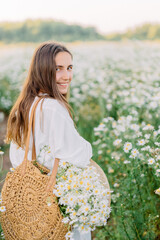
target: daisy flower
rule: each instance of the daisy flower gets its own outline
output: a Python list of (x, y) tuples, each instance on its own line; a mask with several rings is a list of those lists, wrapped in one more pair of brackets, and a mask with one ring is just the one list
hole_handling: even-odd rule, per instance
[(139, 140), (138, 141), (138, 145), (142, 146), (145, 145), (145, 140), (143, 139)]
[(143, 136), (147, 139), (149, 139), (151, 135), (152, 134), (146, 134)]
[(70, 231), (66, 233), (68, 234), (65, 235), (66, 240), (71, 239), (69, 240), (73, 240), (72, 236), (73, 238), (73, 233)]
[(66, 169), (67, 165), (68, 164), (64, 161), (59, 160), (61, 161), (59, 161), (59, 166), (65, 169)]
[(122, 141), (121, 139), (116, 139), (113, 143), (114, 146), (118, 146)]
[(159, 187), (156, 191), (155, 189), (155, 194), (160, 195), (160, 189)]
[(132, 163), (130, 161), (126, 160), (125, 159), (124, 164)]
[(154, 130), (154, 128), (151, 124), (147, 124), (144, 128), (143, 126), (143, 130)]
[(123, 150), (124, 148), (124, 152), (128, 153), (130, 149), (131, 151), (132, 147), (132, 143), (128, 142), (127, 141), (124, 145)]
[(14, 168), (10, 168), (10, 171), (13, 172), (14, 172), (15, 169)]
[(0, 208), (0, 212), (2, 212), (6, 211), (6, 207), (5, 206), (1, 206)]
[(134, 158), (134, 159), (139, 155), (139, 151), (136, 149), (132, 149), (131, 153), (130, 158)]
[(149, 158), (151, 159), (148, 159), (148, 164), (151, 165), (156, 162), (155, 161), (153, 158)]

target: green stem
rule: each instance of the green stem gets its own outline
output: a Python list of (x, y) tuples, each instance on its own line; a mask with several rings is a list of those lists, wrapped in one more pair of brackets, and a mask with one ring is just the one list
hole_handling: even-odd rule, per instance
[[(141, 193), (138, 182), (138, 178), (137, 178), (134, 170), (135, 170), (133, 167), (133, 175), (136, 181), (136, 184), (139, 195), (140, 200), (142, 204), (142, 207), (144, 213), (144, 206), (142, 197)], [(145, 216), (143, 213), (143, 221), (145, 222), (146, 221)], [(138, 168), (137, 167), (137, 169), (138, 169)]]
[(140, 237), (136, 226), (134, 222), (134, 226), (139, 240), (141, 240), (141, 238)]
[(125, 232), (129, 240), (131, 240), (131, 239), (128, 233), (125, 225), (124, 218), (122, 211), (122, 207), (121, 210), (122, 222), (124, 229)]

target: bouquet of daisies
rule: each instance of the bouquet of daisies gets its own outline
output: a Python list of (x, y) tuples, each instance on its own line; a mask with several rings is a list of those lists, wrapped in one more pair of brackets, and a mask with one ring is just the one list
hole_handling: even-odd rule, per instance
[[(53, 192), (56, 196), (61, 212), (64, 217), (62, 221), (67, 224), (72, 225), (72, 229), (76, 227), (82, 232), (94, 231), (96, 226), (101, 226), (106, 225), (108, 219), (112, 208), (109, 207), (109, 201), (111, 192), (110, 189), (106, 189), (103, 184), (99, 179), (99, 175), (96, 171), (96, 168), (93, 166), (89, 166), (85, 168), (79, 168), (67, 162), (60, 161), (58, 170), (56, 178), (56, 184), (54, 188)], [(66, 235), (66, 239), (70, 239), (73, 233), (70, 230)]]

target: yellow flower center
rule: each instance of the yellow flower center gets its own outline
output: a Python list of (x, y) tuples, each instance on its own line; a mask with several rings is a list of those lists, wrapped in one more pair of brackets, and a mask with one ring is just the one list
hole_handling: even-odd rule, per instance
[(61, 177), (65, 180), (68, 179), (64, 176)]

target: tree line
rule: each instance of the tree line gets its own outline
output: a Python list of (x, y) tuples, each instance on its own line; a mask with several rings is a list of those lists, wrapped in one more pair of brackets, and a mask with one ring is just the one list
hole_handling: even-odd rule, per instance
[(106, 36), (106, 40), (119, 41), (124, 39), (139, 40), (160, 40), (160, 24), (151, 24), (147, 23), (140, 26), (138, 26), (132, 29), (128, 29), (126, 32), (122, 33), (117, 33), (109, 34)]
[(160, 24), (144, 24), (140, 26), (130, 29), (123, 33), (116, 33), (104, 35), (100, 34), (95, 27), (83, 27), (79, 25), (75, 24), (67, 24), (63, 22), (54, 21), (53, 19), (47, 20), (40, 20), (42, 19), (32, 20), (28, 19), (28, 20), (21, 22), (0, 22), (0, 41), (7, 43), (18, 42), (41, 42), (50, 40), (57, 41), (67, 42), (80, 41), (95, 41), (99, 40), (108, 41), (120, 41), (124, 39), (137, 40), (160, 40)]
[(0, 41), (7, 42), (5, 43), (18, 42), (41, 42), (50, 40), (59, 41), (69, 42), (76, 41), (83, 41), (88, 40), (86, 41), (99, 40), (104, 40), (105, 38), (104, 36), (98, 33), (95, 27), (83, 27), (76, 24), (72, 24), (70, 25), (63, 22), (60, 22), (52, 20), (25, 20), (27, 21), (19, 22), (1, 22), (0, 25)]

